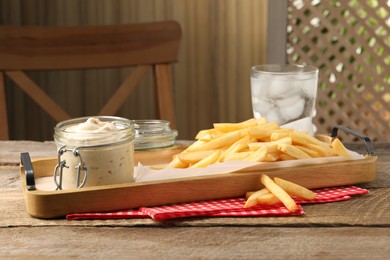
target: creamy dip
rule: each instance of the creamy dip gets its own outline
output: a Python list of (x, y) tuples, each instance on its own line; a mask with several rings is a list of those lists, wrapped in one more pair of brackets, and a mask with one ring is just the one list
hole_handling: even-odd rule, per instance
[(116, 121), (110, 122), (103, 122), (98, 119), (99, 118), (95, 118), (91, 117), (93, 118), (88, 118), (85, 122), (68, 127), (64, 130), (67, 132), (80, 133), (104, 133), (116, 131), (119, 129), (116, 125)]
[[(83, 187), (133, 182), (134, 152), (134, 129), (132, 124), (129, 120), (116, 117), (90, 117), (92, 118), (75, 119), (66, 121), (57, 125), (55, 129), (55, 139), (58, 149), (64, 146), (67, 151), (61, 155), (61, 160), (65, 160), (66, 164), (69, 168), (63, 168), (62, 188), (65, 189), (77, 188), (77, 167), (80, 162), (80, 157), (75, 155), (72, 151), (76, 148), (87, 168), (88, 174), (85, 186)], [(81, 182), (85, 171), (81, 171), (81, 175), (80, 182)]]

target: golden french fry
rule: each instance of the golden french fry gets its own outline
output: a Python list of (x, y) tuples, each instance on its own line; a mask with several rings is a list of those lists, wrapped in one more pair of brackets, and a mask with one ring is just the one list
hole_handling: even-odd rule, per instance
[(198, 149), (198, 147), (199, 147), (206, 143), (207, 142), (200, 140), (198, 140), (193, 143), (182, 152), (183, 153), (191, 151), (194, 151)]
[(235, 142), (241, 138), (241, 132), (240, 130), (236, 130), (238, 131), (229, 132), (215, 139), (203, 144), (198, 147), (197, 148), (198, 151), (202, 151), (209, 150), (217, 149), (225, 146), (230, 145)]
[(317, 152), (320, 156), (321, 157), (325, 157), (336, 156), (337, 154), (335, 150), (333, 148), (322, 145), (318, 145), (310, 143), (306, 144), (307, 147)]
[(265, 123), (258, 126), (248, 128), (248, 132), (250, 136), (259, 140), (268, 140), (275, 129), (278, 129), (279, 126), (275, 123)]
[(216, 150), (215, 152), (196, 163), (190, 166), (189, 168), (203, 168), (218, 161), (219, 158), (222, 152), (220, 150)]
[(303, 159), (312, 158), (308, 154), (292, 145), (280, 143), (277, 147), (279, 150), (288, 155), (297, 159)]
[(165, 165), (153, 165), (148, 168), (155, 170), (160, 170), (165, 169), (168, 167)]
[(279, 155), (279, 159), (282, 161), (295, 160), (297, 160), (297, 158), (295, 158), (287, 154), (282, 153), (282, 154)]
[(264, 117), (259, 117), (261, 118), (256, 118), (258, 125), (263, 125), (261, 124), (267, 123), (267, 119)]
[(274, 182), (278, 185), (284, 190), (288, 193), (304, 199), (311, 200), (315, 199), (316, 195), (316, 193), (302, 186), (292, 182), (276, 177), (274, 178)]
[(277, 156), (274, 155), (276, 154), (268, 153), (267, 152), (265, 159), (264, 157), (263, 162), (273, 162), (277, 161), (279, 157)]
[(255, 194), (255, 191), (248, 191), (250, 192), (246, 192), (246, 196), (245, 196), (247, 200), (254, 192)]
[(296, 203), (295, 202), (288, 193), (275, 183), (271, 178), (264, 174), (263, 173), (260, 180), (263, 185), (281, 201), (290, 212), (295, 212), (298, 208)]
[(219, 160), (221, 162), (223, 162), (225, 159), (230, 153), (234, 153), (239, 152), (247, 148), (249, 143), (251, 142), (251, 140), (249, 136), (244, 136), (244, 137), (240, 139), (234, 143), (228, 148), (223, 152)]
[(249, 149), (252, 150), (257, 150), (262, 147), (265, 146), (267, 147), (267, 151), (270, 153), (273, 153), (278, 151), (277, 146), (278, 144), (283, 143), (288, 144), (292, 144), (292, 138), (290, 137), (286, 137), (278, 140), (267, 142), (256, 142), (248, 144)]
[(267, 155), (267, 147), (264, 146), (260, 148), (252, 154), (250, 155), (246, 158), (243, 160), (254, 162), (259, 162), (264, 161)]
[(280, 199), (273, 194), (271, 193), (267, 193), (269, 194), (263, 194), (263, 195), (258, 197), (257, 200), (257, 204), (274, 205), (278, 203), (281, 203)]
[(252, 207), (253, 206), (257, 205), (257, 198), (265, 194), (269, 193), (269, 190), (265, 188), (262, 189), (258, 191), (254, 192), (248, 196), (248, 193), (247, 195), (248, 197), (246, 202), (244, 206), (244, 208)]
[(213, 125), (215, 130), (216, 129), (218, 131), (225, 132), (229, 132), (245, 128), (258, 125), (258, 120), (254, 118), (238, 123), (214, 123)]
[(167, 165), (167, 168), (187, 168), (188, 166), (188, 164), (187, 163), (183, 163), (178, 157), (177, 155), (176, 157), (174, 157), (172, 161)]
[(304, 146), (296, 145), (295, 147), (301, 150), (306, 153), (310, 156), (314, 158), (320, 157), (319, 153), (316, 151)]
[(330, 147), (330, 144), (319, 140), (305, 132), (292, 130), (291, 132), (290, 130), (290, 135), (293, 141), (293, 144), (298, 144), (304, 146), (308, 144), (312, 144), (322, 146)]
[(271, 142), (272, 141), (275, 141), (286, 137), (290, 137), (290, 129), (286, 129), (282, 128), (281, 129), (277, 129), (273, 132), (272, 133), (270, 137)]
[(216, 131), (214, 130), (216, 129), (207, 129), (199, 131), (195, 137), (195, 140), (199, 140), (203, 138), (207, 135), (208, 137), (211, 136), (211, 133)]
[(251, 151), (249, 151), (247, 152), (231, 153), (227, 155), (224, 159), (224, 162), (238, 160), (244, 160), (255, 152)]
[(182, 153), (178, 154), (178, 158), (183, 162), (188, 164), (192, 164), (196, 163), (201, 160), (207, 157), (216, 151), (217, 150), (208, 150), (206, 151), (198, 151)]
[(338, 155), (341, 156), (350, 156), (350, 154), (343, 144), (342, 143), (338, 138), (336, 138), (332, 141), (331, 145), (335, 150)]

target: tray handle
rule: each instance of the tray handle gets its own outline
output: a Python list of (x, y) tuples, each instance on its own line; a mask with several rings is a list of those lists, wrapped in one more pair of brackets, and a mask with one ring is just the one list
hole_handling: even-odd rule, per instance
[(340, 129), (347, 133), (351, 134), (361, 139), (365, 144), (368, 155), (372, 156), (376, 155), (374, 153), (374, 147), (373, 143), (370, 138), (354, 131), (352, 129), (339, 125), (335, 127), (331, 130), (330, 137), (334, 138), (337, 137), (338, 131)]
[(35, 180), (34, 176), (34, 172), (29, 153), (25, 152), (23, 153), (21, 153), (21, 163), (23, 166), (25, 171), (26, 181), (26, 186), (27, 190), (31, 191), (32, 190), (36, 190)]

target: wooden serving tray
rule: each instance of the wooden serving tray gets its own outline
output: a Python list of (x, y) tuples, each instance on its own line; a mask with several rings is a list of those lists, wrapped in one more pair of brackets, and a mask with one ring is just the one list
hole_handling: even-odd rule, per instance
[[(62, 217), (70, 213), (95, 212), (104, 212), (150, 206), (234, 197), (244, 196), (247, 191), (257, 190), (262, 187), (259, 181), (260, 175), (265, 173), (271, 177), (280, 177), (297, 183), (309, 188), (319, 188), (355, 184), (369, 182), (375, 179), (376, 173), (376, 164), (377, 156), (367, 156), (363, 159), (348, 161), (273, 169), (269, 169), (253, 172), (243, 172), (165, 180), (126, 184), (89, 187), (78, 189), (53, 191), (33, 190), (28, 190), (25, 167), (21, 166), (20, 173), (27, 211), (31, 216), (39, 218), (51, 218)], [(166, 163), (170, 161), (173, 155), (180, 151), (182, 147), (170, 148), (171, 149), (136, 152), (135, 156), (136, 162), (140, 161), (145, 165)], [(35, 179), (53, 175), (53, 170), (57, 162), (57, 158), (45, 158), (32, 160), (33, 175)]]

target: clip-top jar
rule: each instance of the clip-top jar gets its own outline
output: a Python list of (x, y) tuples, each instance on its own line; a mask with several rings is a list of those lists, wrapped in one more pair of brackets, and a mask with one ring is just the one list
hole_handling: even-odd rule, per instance
[(134, 127), (132, 121), (121, 117), (103, 116), (90, 117), (92, 118), (85, 117), (72, 119), (58, 123), (55, 128), (54, 138), (58, 151), (58, 163), (54, 171), (54, 180), (58, 189), (68, 189), (92, 186), (126, 183), (133, 182), (134, 160)]

